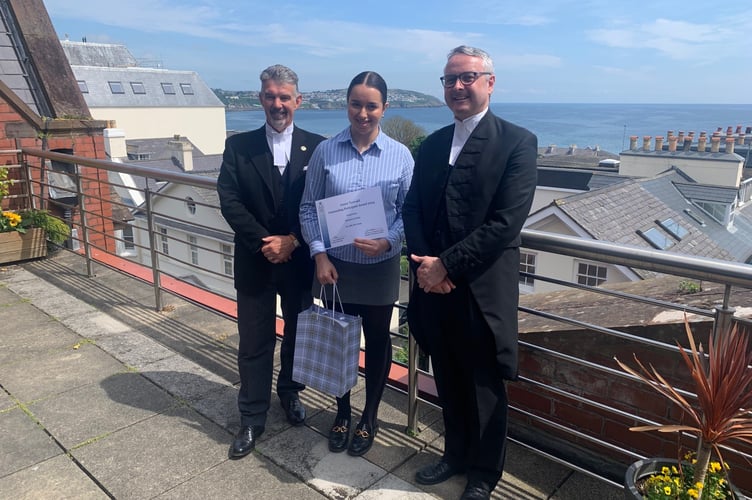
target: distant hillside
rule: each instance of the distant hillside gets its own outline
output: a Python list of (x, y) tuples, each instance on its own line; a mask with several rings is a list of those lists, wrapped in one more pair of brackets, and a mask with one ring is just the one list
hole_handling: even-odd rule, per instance
[[(344, 109), (346, 104), (346, 89), (307, 92), (303, 92), (303, 101), (300, 109)], [(388, 91), (388, 101), (391, 107), (405, 108), (412, 107), (438, 107), (446, 105), (442, 101), (433, 96), (409, 90), (393, 89)], [(220, 89), (211, 89), (225, 105), (228, 111), (260, 110), (259, 91), (231, 91)]]

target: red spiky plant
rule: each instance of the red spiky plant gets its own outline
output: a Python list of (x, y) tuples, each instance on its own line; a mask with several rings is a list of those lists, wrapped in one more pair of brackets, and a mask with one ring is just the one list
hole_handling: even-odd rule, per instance
[[(703, 485), (713, 452), (724, 464), (719, 445), (730, 440), (738, 440), (752, 445), (752, 350), (749, 343), (749, 330), (740, 328), (737, 323), (730, 329), (710, 335), (707, 357), (702, 346), (696, 344), (688, 321), (685, 315), (685, 328), (689, 344), (688, 354), (678, 343), (680, 354), (691, 376), (697, 398), (697, 405), (693, 406), (651, 365), (647, 368), (634, 356), (638, 368), (634, 369), (614, 358), (622, 369), (644, 382), (678, 406), (691, 421), (685, 425), (651, 425), (632, 427), (631, 431), (655, 431), (667, 433), (691, 432), (699, 439), (694, 470), (694, 481)], [(701, 488), (698, 498), (702, 498)]]

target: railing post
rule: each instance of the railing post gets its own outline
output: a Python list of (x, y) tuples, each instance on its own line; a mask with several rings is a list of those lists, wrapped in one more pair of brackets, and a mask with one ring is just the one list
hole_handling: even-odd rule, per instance
[(158, 259), (158, 253), (156, 250), (156, 238), (152, 208), (152, 191), (149, 189), (147, 180), (147, 186), (144, 191), (145, 195), (145, 203), (147, 218), (147, 226), (149, 237), (149, 244), (151, 259), (151, 266), (153, 278), (153, 285), (155, 297), (155, 307), (157, 311), (162, 311), (161, 286)]
[[(91, 277), (94, 276), (90, 242), (89, 235), (85, 201), (82, 186), (81, 177), (78, 166), (76, 165), (74, 174), (75, 178), (77, 203), (79, 211), (80, 224), (82, 232), (81, 239), (83, 241), (86, 266), (87, 277)], [(71, 236), (71, 246), (73, 239), (71, 234)]]
[(731, 285), (725, 285), (723, 302), (721, 305), (714, 308), (715, 316), (713, 331), (714, 337), (716, 340), (716, 347), (721, 335), (723, 335), (732, 328), (734, 315), (736, 308), (729, 306), (731, 291)]
[[(411, 435), (417, 435), (419, 431), (417, 427), (418, 399), (418, 362), (419, 350), (416, 341), (411, 333), (410, 334), (408, 325), (408, 411), (407, 409), (408, 423), (406, 432)], [(414, 285), (412, 272), (408, 269), (408, 287), (410, 293)]]

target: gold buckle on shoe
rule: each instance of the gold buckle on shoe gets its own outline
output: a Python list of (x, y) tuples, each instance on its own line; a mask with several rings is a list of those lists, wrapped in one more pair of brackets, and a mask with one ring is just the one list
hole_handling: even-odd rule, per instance
[(344, 425), (342, 426), (335, 426), (337, 425), (333, 426), (331, 430), (332, 432), (341, 433), (347, 433), (348, 431), (348, 427)]
[(368, 439), (369, 435), (369, 432), (365, 429), (356, 429), (354, 433), (355, 435), (365, 439)]

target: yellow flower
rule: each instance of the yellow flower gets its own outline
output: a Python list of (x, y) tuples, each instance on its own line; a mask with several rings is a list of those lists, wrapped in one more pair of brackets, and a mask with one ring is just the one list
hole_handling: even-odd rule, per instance
[(12, 227), (16, 227), (21, 221), (21, 216), (13, 212), (7, 211), (3, 211), (1, 215), (7, 219), (8, 219), (8, 224)]
[(671, 487), (667, 486), (664, 487), (664, 492), (666, 495), (670, 495), (671, 493)]
[(663, 466), (661, 470), (661, 473), (664, 475), (668, 475), (670, 474), (670, 470), (668, 466)]
[(699, 493), (698, 490), (694, 489), (689, 489), (688, 488), (687, 493), (691, 498), (697, 498), (699, 497)]
[(710, 472), (718, 472), (721, 470), (721, 466), (719, 462), (711, 462), (709, 469)]
[(703, 485), (703, 483), (701, 482), (696, 482), (695, 484), (695, 488), (700, 489), (702, 489)]

